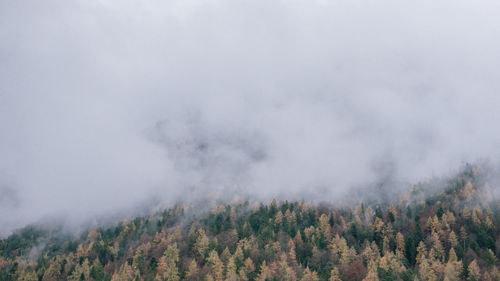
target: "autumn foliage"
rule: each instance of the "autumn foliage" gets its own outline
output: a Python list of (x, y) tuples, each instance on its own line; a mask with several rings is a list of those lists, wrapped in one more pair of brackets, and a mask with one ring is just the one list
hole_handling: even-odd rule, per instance
[[(179, 206), (147, 216), (121, 222), (112, 227), (95, 227), (77, 237), (61, 235), (57, 230), (34, 226), (27, 227), (0, 242), (0, 280), (185, 280), (212, 280), (216, 281), (259, 280), (335, 281), (344, 280), (500, 280), (497, 245), (500, 237), (500, 212), (489, 185), (480, 178), (478, 167), (471, 167), (439, 188), (438, 192), (430, 193), (425, 184), (415, 185), (397, 201), (371, 205), (363, 203), (347, 207), (326, 206), (316, 203), (273, 201), (268, 204), (252, 204), (248, 202), (229, 205), (215, 205), (213, 210), (202, 215), (191, 215), (189, 207)], [(35, 247), (39, 252), (33, 254)]]

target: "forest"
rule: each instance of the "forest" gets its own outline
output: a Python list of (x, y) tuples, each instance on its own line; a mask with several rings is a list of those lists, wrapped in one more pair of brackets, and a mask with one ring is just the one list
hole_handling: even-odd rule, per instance
[(265, 203), (247, 201), (229, 204), (214, 204), (212, 210), (198, 215), (191, 211), (192, 206), (179, 204), (171, 208), (108, 225), (93, 227), (77, 234), (64, 234), (59, 228), (40, 225), (28, 226), (0, 241), (0, 280), (113, 280), (204, 280), (208, 281), (265, 280), (337, 281), (342, 280), (430, 280), (500, 280), (498, 257), (500, 249), (500, 205), (480, 166), (468, 166), (457, 175), (435, 186), (431, 180), (413, 185), (396, 200), (381, 203), (337, 204), (306, 202), (272, 201)]

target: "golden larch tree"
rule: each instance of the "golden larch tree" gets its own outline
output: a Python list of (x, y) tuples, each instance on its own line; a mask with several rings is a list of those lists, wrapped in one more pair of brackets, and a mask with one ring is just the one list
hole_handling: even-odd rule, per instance
[(340, 278), (338, 269), (339, 268), (335, 267), (331, 270), (330, 275), (329, 281), (343, 281)]
[(468, 280), (473, 281), (477, 281), (481, 280), (481, 272), (476, 260), (475, 259), (469, 264), (468, 269), (469, 275)]
[(223, 279), (223, 264), (219, 257), (216, 250), (212, 250), (209, 255), (207, 259), (207, 263), (211, 266), (212, 272), (215, 277), (215, 281), (222, 281)]

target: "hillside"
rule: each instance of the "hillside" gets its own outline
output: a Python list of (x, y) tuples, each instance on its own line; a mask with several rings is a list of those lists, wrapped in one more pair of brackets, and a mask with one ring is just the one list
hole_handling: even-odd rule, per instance
[(314, 203), (273, 201), (268, 204), (254, 204), (247, 202), (229, 205), (216, 205), (211, 212), (193, 216), (191, 208), (179, 205), (164, 211), (118, 223), (112, 227), (94, 228), (78, 236), (62, 235), (60, 230), (39, 226), (26, 227), (0, 242), (0, 280), (267, 280), (500, 280), (497, 257), (500, 249), (500, 209), (489, 186), (483, 179), (480, 167), (468, 167), (458, 175), (445, 182), (437, 189), (430, 184), (416, 184), (397, 201), (384, 204), (336, 207)]

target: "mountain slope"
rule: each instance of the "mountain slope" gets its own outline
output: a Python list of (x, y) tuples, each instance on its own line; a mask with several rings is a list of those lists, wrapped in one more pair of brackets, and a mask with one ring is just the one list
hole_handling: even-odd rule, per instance
[(396, 202), (381, 204), (337, 207), (314, 203), (273, 201), (266, 205), (245, 203), (227, 205), (216, 205), (210, 213), (193, 215), (193, 207), (179, 206), (144, 217), (118, 223), (114, 226), (91, 229), (77, 237), (62, 235), (60, 230), (37, 226), (27, 227), (0, 242), (0, 280), (418, 280), (488, 280), (500, 280), (498, 267), (500, 212), (492, 191), (481, 175), (481, 167), (468, 166), (460, 174), (436, 187), (431, 183), (416, 184)]

